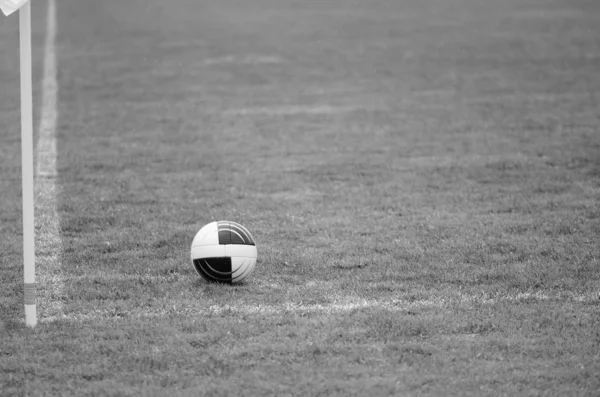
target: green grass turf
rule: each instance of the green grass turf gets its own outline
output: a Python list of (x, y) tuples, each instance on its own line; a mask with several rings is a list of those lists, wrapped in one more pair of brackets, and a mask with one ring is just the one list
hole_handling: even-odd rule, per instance
[[(600, 147), (598, 94), (600, 90), (600, 7), (593, 1), (542, 0), (316, 1), (173, 1), (159, 5), (140, 0), (89, 2), (58, 1), (59, 124), (58, 129), (58, 208), (63, 249), (60, 256), (63, 290), (50, 298), (63, 303), (62, 318), (40, 302), (40, 324), (33, 330), (23, 327), (18, 117), (18, 93), (16, 59), (3, 56), (15, 50), (15, 21), (2, 24), (0, 74), (3, 99), (0, 110), (1, 283), (0, 387), (3, 395), (129, 396), (146, 395), (441, 395), (560, 395), (593, 396), (600, 388)], [(214, 220), (236, 220), (249, 228), (258, 242), (259, 260), (255, 275), (241, 286), (208, 285), (192, 270), (188, 248), (197, 229)], [(43, 16), (43, 4), (33, 10)]]

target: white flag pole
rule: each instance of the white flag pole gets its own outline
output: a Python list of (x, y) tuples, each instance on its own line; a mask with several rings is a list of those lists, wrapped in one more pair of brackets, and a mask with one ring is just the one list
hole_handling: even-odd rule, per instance
[(22, 154), (22, 183), (23, 213), (23, 247), (24, 269), (24, 297), (26, 325), (32, 327), (37, 324), (35, 267), (34, 190), (33, 128), (32, 68), (31, 27), (31, 4), (28, 0), (19, 10), (20, 68), (21, 120)]

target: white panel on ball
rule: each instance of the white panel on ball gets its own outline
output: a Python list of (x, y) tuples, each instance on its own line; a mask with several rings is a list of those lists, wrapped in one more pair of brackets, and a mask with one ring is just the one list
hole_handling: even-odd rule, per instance
[(256, 262), (256, 258), (240, 257), (232, 257), (232, 270), (233, 268), (232, 282), (237, 282), (238, 280), (242, 280), (251, 275), (255, 267)]
[(213, 222), (206, 225), (199, 230), (196, 235), (192, 243), (192, 247), (203, 245), (219, 245), (218, 230), (217, 222)]
[(226, 253), (226, 245), (198, 245), (192, 247), (191, 250), (192, 259), (206, 258), (219, 257), (224, 257), (231, 256)]
[(240, 257), (255, 258), (256, 260), (257, 254), (257, 250), (255, 246), (247, 245), (240, 245), (232, 244), (230, 245), (224, 245), (225, 249), (225, 256), (234, 257)]

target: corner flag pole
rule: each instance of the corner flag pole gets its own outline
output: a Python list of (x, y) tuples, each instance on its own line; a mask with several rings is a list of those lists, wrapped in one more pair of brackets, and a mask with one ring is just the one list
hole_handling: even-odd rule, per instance
[(21, 120), (22, 152), (22, 184), (23, 214), (23, 248), (24, 270), (24, 298), (26, 325), (32, 327), (37, 324), (36, 301), (35, 259), (34, 198), (34, 170), (33, 147), (33, 115), (32, 82), (32, 55), (31, 24), (31, 1), (26, 1), (19, 10), (20, 68)]

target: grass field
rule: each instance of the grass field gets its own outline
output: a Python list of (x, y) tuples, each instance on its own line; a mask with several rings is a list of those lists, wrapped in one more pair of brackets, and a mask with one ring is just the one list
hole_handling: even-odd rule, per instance
[[(56, 144), (56, 175), (37, 175), (39, 325), (32, 330), (24, 326), (23, 295), (17, 17), (1, 21), (0, 37), (0, 396), (599, 396), (600, 384), (600, 3), (592, 0), (345, 0), (102, 1), (58, 0), (56, 48), (58, 77)], [(195, 272), (189, 260), (190, 243), (199, 227), (218, 219), (241, 222), (255, 235), (259, 256), (256, 272), (247, 282), (234, 286), (207, 284)], [(40, 130), (46, 41), (46, 2), (34, 2), (36, 130)]]

